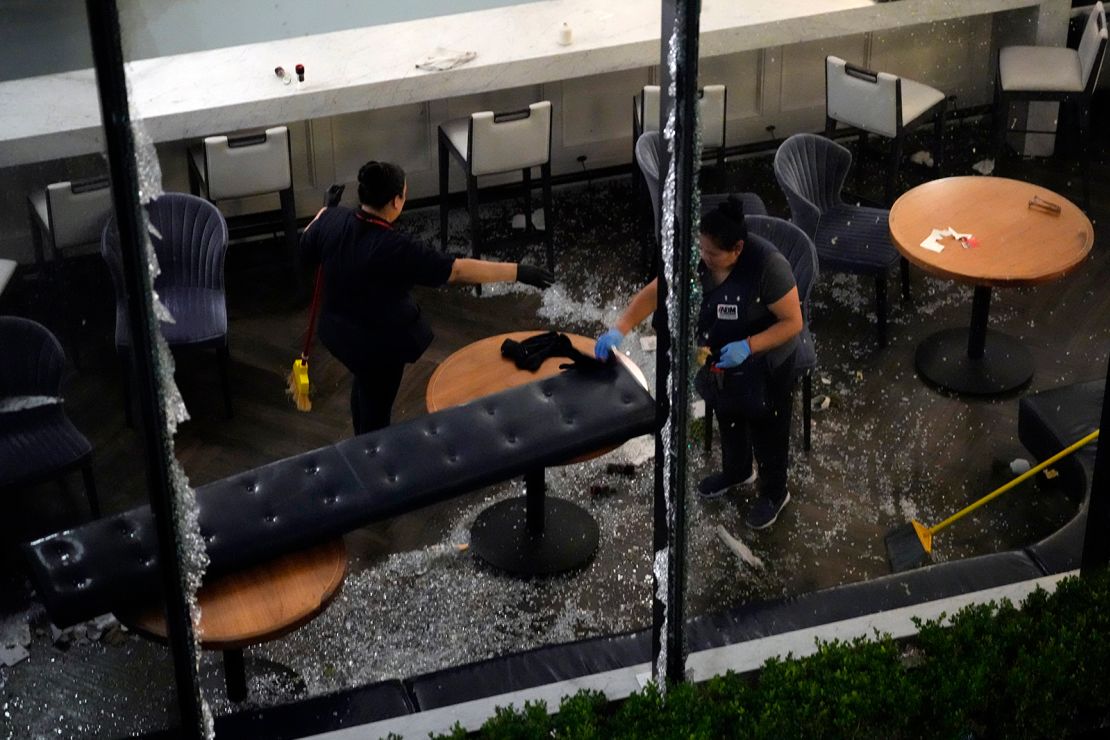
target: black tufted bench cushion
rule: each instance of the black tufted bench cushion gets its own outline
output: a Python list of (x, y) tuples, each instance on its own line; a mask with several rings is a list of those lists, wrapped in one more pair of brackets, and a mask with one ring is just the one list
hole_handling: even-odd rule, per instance
[[(320, 542), (362, 526), (475, 490), (651, 431), (655, 420), (654, 400), (625, 369), (615, 365), (591, 372), (571, 371), (265, 466), (198, 488), (199, 521), (214, 575), (238, 569)], [(26, 544), (32, 578), (52, 620), (63, 627), (131, 604), (149, 602), (159, 589), (156, 538), (150, 507), (142, 507)]]

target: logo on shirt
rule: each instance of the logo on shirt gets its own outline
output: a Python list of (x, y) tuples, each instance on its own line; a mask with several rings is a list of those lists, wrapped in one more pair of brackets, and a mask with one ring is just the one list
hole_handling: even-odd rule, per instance
[(734, 304), (717, 304), (717, 318), (724, 320), (738, 320), (739, 316), (738, 306)]

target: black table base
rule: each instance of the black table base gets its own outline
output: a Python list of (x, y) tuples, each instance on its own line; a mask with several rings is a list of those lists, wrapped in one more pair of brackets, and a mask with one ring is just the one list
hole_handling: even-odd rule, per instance
[(293, 669), (266, 658), (244, 655), (244, 649), (229, 649), (223, 651), (224, 682), (228, 698), (232, 703), (239, 703), (248, 699), (248, 670), (251, 675), (272, 683), (279, 682), (286, 687), (286, 692), (294, 696), (303, 696), (308, 691), (305, 682)]
[(987, 329), (982, 354), (978, 359), (970, 357), (968, 351), (970, 329), (954, 328), (940, 331), (928, 337), (918, 346), (915, 357), (915, 366), (921, 376), (940, 388), (958, 393), (972, 395), (987, 395), (1000, 394), (1019, 388), (1030, 381), (1034, 372), (1033, 357), (1018, 339), (1000, 332)]
[(599, 528), (591, 514), (580, 506), (564, 499), (546, 497), (543, 470), (526, 476), (526, 496), (507, 500), (491, 506), (479, 514), (471, 530), (471, 550), (492, 566), (515, 575), (528, 576), (552, 575), (583, 568), (591, 561), (598, 548)]

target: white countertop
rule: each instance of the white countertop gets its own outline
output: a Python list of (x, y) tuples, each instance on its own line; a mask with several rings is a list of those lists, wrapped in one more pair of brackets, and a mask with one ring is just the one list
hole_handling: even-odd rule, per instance
[[(133, 109), (145, 119), (153, 141), (172, 141), (243, 129), (651, 66), (659, 61), (659, 0), (545, 0), (538, 2), (460, 14), (137, 61), (128, 65)], [(710, 56), (1039, 5), (1041, 0), (902, 0), (885, 3), (861, 0), (703, 0), (701, 55)], [(92, 69), (0, 82), (0, 167), (90, 153), (101, 149), (100, 117)], [(450, 71), (429, 73), (415, 69), (415, 63), (438, 47), (478, 52), (476, 60)], [(306, 65), (306, 82), (284, 85), (273, 73), (275, 65), (290, 71), (299, 62)], [(557, 44), (563, 22), (573, 30), (573, 44), (564, 47)]]

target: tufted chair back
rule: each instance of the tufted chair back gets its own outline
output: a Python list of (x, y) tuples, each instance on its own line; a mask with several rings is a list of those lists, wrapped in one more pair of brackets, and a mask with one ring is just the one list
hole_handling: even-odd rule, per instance
[[(155, 290), (162, 292), (170, 288), (202, 288), (217, 292), (206, 299), (222, 301), (224, 282), (224, 267), (228, 236), (226, 223), (221, 213), (213, 204), (199, 197), (181, 193), (165, 193), (145, 207), (150, 226), (158, 233), (150, 235), (159, 262), (160, 273), (155, 281)], [(117, 224), (113, 215), (104, 227), (101, 250), (112, 278), (117, 298), (117, 344), (126, 343), (126, 298)]]
[(811, 239), (815, 238), (818, 222), (822, 214), (842, 203), (840, 194), (852, 161), (849, 150), (829, 139), (811, 134), (795, 134), (781, 144), (774, 158), (774, 171), (779, 184), (787, 198), (791, 213), (791, 221), (802, 229)]
[(58, 396), (60, 389), (64, 363), (63, 350), (55, 337), (42, 325), (24, 318), (8, 316), (0, 318), (0, 398), (16, 396)]

